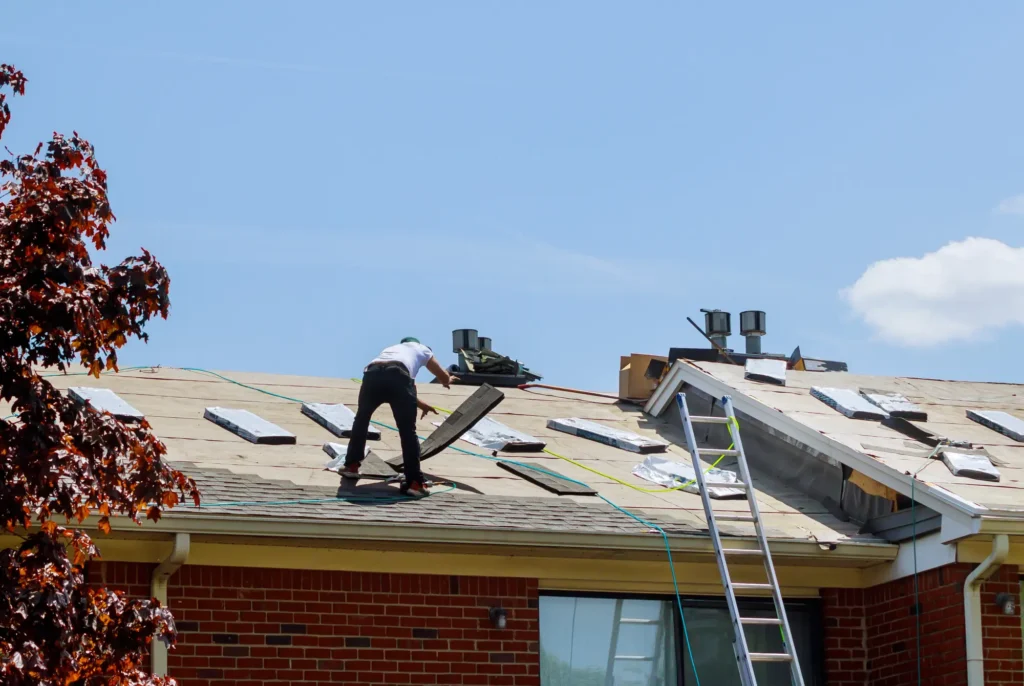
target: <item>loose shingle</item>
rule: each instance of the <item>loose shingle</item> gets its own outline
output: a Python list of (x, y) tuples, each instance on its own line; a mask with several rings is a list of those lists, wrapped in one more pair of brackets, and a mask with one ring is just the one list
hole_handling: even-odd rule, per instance
[(296, 444), (296, 439), (295, 435), (247, 410), (216, 407), (210, 407), (205, 409), (204, 418), (217, 424), (245, 439), (253, 443), (266, 444)]
[(972, 420), (1019, 442), (1024, 442), (1024, 421), (1006, 412), (996, 411), (966, 410), (966, 416)]
[(901, 394), (895, 392), (866, 389), (861, 388), (859, 393), (871, 403), (892, 417), (915, 421), (927, 421), (928, 415), (919, 407)]
[[(302, 413), (338, 437), (345, 438), (350, 438), (355, 415), (353, 411), (343, 404), (309, 403), (304, 403), (301, 408)], [(371, 426), (367, 433), (367, 439), (374, 440), (381, 440), (381, 431)]]
[(661, 441), (644, 437), (628, 431), (606, 426), (590, 420), (574, 417), (551, 419), (547, 421), (547, 427), (556, 430), (635, 453), (643, 454), (663, 452), (667, 451), (667, 444)]
[(144, 414), (123, 400), (111, 390), (105, 388), (83, 387), (72, 387), (67, 389), (70, 397), (80, 404), (87, 404), (100, 412), (108, 412), (119, 419), (131, 421), (137, 421), (144, 418)]
[(881, 420), (889, 417), (888, 413), (874, 405), (856, 392), (848, 389), (819, 387), (815, 386), (810, 389), (811, 395), (848, 417), (855, 419)]

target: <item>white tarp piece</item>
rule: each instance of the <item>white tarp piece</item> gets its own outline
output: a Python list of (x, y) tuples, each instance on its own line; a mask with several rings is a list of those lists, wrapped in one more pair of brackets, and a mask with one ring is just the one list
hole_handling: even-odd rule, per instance
[(942, 449), (941, 458), (954, 476), (959, 476), (994, 482), (1000, 481), (1001, 475), (997, 468), (993, 466), (989, 458), (981, 452), (961, 452), (950, 449)]
[(767, 359), (762, 359), (752, 358), (745, 361), (744, 377), (745, 379), (785, 386), (786, 384), (786, 370), (787, 364), (785, 360)]
[(927, 421), (927, 413), (900, 393), (867, 389), (860, 389), (860, 394), (871, 403), (893, 417), (916, 421)]
[[(347, 444), (328, 442), (323, 445), (323, 451), (332, 458), (325, 464), (325, 469), (331, 471), (340, 472), (344, 466), (348, 448)], [(366, 447), (364, 457), (370, 453), (369, 447)]]
[(547, 420), (548, 428), (591, 440), (628, 451), (643, 454), (665, 452), (668, 447), (667, 443), (646, 437), (627, 431), (606, 426), (593, 421), (579, 418), (559, 418)]
[(79, 404), (89, 404), (99, 412), (108, 412), (119, 419), (136, 421), (144, 418), (143, 413), (137, 410), (110, 390), (105, 388), (81, 387), (70, 387), (68, 391), (69, 396)]
[(889, 417), (888, 413), (871, 403), (857, 392), (849, 389), (818, 387), (812, 387), (810, 391), (811, 395), (848, 417), (855, 419), (862, 419), (881, 420)]
[(985, 411), (967, 410), (966, 416), (970, 419), (1019, 442), (1024, 442), (1024, 421), (1008, 413), (1000, 411)]
[[(485, 416), (477, 422), (471, 429), (462, 434), (461, 439), (485, 449), (496, 451), (509, 451), (530, 452), (543, 450), (546, 443), (528, 434), (520, 432)], [(434, 426), (441, 426), (442, 422), (434, 422)]]
[(216, 407), (210, 407), (205, 409), (204, 418), (217, 424), (250, 442), (264, 444), (296, 444), (296, 439), (295, 435), (247, 410)]
[[(349, 438), (355, 416), (354, 412), (346, 406), (342, 404), (304, 403), (301, 408), (302, 413), (335, 435), (342, 438)], [(368, 429), (367, 440), (380, 440), (381, 432), (372, 426)]]
[[(686, 483), (690, 484), (681, 490), (691, 493), (699, 494), (699, 489), (696, 483), (692, 483), (695, 479), (695, 473), (690, 463), (668, 459), (653, 455), (646, 458), (644, 462), (634, 467), (633, 474), (641, 478), (666, 487), (676, 487)], [(715, 468), (705, 469), (704, 478), (709, 491), (709, 496), (718, 499), (745, 497), (746, 489), (728, 488), (729, 484), (741, 483), (734, 472)]]

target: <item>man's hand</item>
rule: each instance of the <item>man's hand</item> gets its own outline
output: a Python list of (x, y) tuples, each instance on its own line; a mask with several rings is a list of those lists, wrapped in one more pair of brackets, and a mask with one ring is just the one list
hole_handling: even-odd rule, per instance
[(437, 410), (432, 406), (422, 401), (417, 400), (417, 404), (420, 410), (422, 411), (421, 420), (426, 418), (427, 415), (432, 413), (437, 415)]
[(449, 373), (450, 374), (446, 374), (446, 378), (442, 378), (442, 384), (446, 389), (450, 389), (450, 385), (458, 381), (458, 377), (455, 376)]

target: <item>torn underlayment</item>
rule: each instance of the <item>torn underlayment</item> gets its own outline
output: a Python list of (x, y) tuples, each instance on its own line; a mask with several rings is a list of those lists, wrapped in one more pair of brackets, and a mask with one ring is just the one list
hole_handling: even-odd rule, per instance
[(977, 451), (969, 452), (946, 448), (941, 450), (940, 457), (953, 475), (995, 482), (1000, 481), (1001, 475), (997, 468), (993, 466), (990, 460), (983, 452)]
[[(464, 433), (460, 438), (474, 445), (493, 451), (528, 452), (541, 451), (546, 447), (546, 443), (528, 434), (516, 430), (488, 417), (484, 417), (473, 427)], [(435, 426), (441, 426), (442, 422), (435, 422)]]
[(1006, 412), (996, 411), (966, 410), (966, 416), (970, 419), (1019, 442), (1024, 442), (1024, 421)]
[(927, 421), (928, 416), (922, 409), (901, 394), (895, 392), (866, 389), (860, 389), (860, 394), (871, 403), (892, 417), (915, 421)]
[(67, 395), (80, 404), (87, 404), (100, 412), (108, 412), (119, 419), (131, 421), (136, 421), (144, 419), (144, 414), (133, 407), (122, 399), (110, 389), (90, 387), (70, 387)]
[[(634, 467), (633, 474), (648, 481), (670, 488), (687, 484), (682, 490), (691, 493), (699, 494), (699, 489), (695, 481), (696, 476), (691, 464), (653, 455), (646, 458), (644, 462)], [(729, 484), (740, 483), (735, 472), (714, 468), (704, 470), (704, 478), (710, 497), (718, 499), (745, 497), (746, 491), (742, 488), (728, 488)]]
[(253, 443), (277, 445), (297, 443), (295, 435), (247, 410), (217, 407), (210, 407), (205, 409), (204, 418), (217, 424), (243, 438)]
[[(304, 403), (301, 408), (302, 413), (329, 431), (334, 435), (343, 438), (350, 438), (355, 415), (353, 411), (343, 404), (309, 403)], [(381, 440), (381, 431), (371, 426), (367, 433), (367, 440)]]
[(546, 422), (548, 428), (591, 440), (628, 451), (641, 454), (658, 453), (667, 451), (668, 445), (664, 442), (649, 438), (627, 431), (606, 426), (590, 420), (573, 417), (550, 419)]
[(748, 358), (745, 363), (744, 374), (745, 379), (778, 385), (782, 386), (786, 385), (786, 360)]
[(888, 413), (873, 404), (856, 392), (848, 389), (819, 387), (814, 386), (810, 390), (811, 395), (848, 417), (855, 419), (881, 420), (889, 417)]

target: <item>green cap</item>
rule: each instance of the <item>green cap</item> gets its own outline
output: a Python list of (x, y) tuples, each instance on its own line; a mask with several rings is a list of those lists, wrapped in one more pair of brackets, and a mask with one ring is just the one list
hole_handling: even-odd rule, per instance
[(402, 343), (420, 343), (419, 339), (418, 339), (414, 337), (405, 337), (399, 342)]

